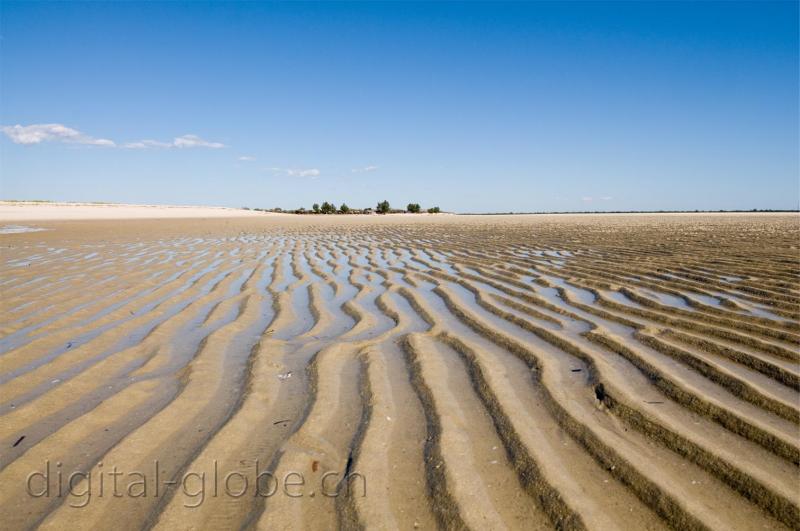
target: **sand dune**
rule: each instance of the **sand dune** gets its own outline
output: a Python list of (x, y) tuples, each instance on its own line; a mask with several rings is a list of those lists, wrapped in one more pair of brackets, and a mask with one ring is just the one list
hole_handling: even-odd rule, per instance
[(14, 218), (41, 231), (2, 233), (0, 365), (0, 519), (5, 529), (87, 527), (130, 529), (258, 528), (639, 529), (800, 529), (800, 249), (800, 218), (795, 215), (601, 216), (274, 216), (76, 221), (43, 217)]

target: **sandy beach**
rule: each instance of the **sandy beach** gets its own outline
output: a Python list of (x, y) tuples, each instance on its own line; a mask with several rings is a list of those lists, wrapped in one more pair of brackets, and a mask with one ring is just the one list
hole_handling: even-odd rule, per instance
[(6, 529), (82, 527), (126, 529), (296, 528), (653, 529), (781, 529), (798, 527), (800, 279), (798, 215), (298, 216), (212, 208), (1, 204), (0, 223), (44, 230), (0, 234), (3, 323), (0, 332), (0, 519)]
[(39, 220), (64, 221), (69, 220), (110, 220), (133, 219), (211, 218), (227, 218), (260, 216), (276, 214), (250, 210), (219, 207), (156, 205), (142, 205), (103, 203), (79, 203), (0, 201), (0, 223)]

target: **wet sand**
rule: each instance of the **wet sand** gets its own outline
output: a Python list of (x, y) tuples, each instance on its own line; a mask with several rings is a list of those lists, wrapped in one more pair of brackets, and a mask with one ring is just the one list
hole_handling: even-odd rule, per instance
[(263, 528), (682, 529), (778, 529), (799, 527), (800, 405), (800, 219), (797, 215), (305, 216), (249, 215), (161, 219), (56, 219), (0, 217), (0, 223), (44, 230), (0, 234), (0, 325), (0, 520), (5, 528)]

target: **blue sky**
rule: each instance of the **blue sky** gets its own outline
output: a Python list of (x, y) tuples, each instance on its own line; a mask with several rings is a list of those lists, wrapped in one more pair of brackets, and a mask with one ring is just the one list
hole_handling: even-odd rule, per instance
[(325, 200), (367, 207), (384, 198), (398, 206), (412, 201), (456, 211), (503, 211), (798, 208), (800, 162), (798, 152), (798, 3), (755, 2), (432, 4), (80, 3), (1, 3), (0, 7), (1, 57), (0, 134), (0, 198), (191, 204), (294, 208)]

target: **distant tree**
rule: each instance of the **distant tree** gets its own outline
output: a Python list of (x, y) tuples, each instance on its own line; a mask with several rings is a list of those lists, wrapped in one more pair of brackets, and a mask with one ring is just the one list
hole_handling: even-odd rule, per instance
[(418, 213), (422, 210), (421, 209), (420, 205), (415, 203), (409, 203), (407, 206), (407, 211), (411, 213)]
[(383, 201), (378, 203), (376, 209), (377, 213), (385, 214), (389, 212), (391, 208), (389, 202), (386, 200)]
[(350, 208), (344, 203), (343, 202), (339, 209), (342, 214), (347, 214), (350, 212)]
[(306, 212), (305, 208), (303, 207), (299, 207), (295, 212), (295, 213), (300, 214), (305, 214)]
[(320, 206), (318, 203), (314, 203), (312, 206), (312, 208), (313, 212), (317, 214), (320, 213)]
[(335, 213), (336, 209), (334, 205), (326, 201), (325, 201), (320, 208), (321, 213), (324, 214), (328, 214)]
[(427, 211), (427, 212), (432, 214), (434, 213), (438, 213), (440, 212), (440, 208), (437, 206), (426, 209), (428, 210)]

